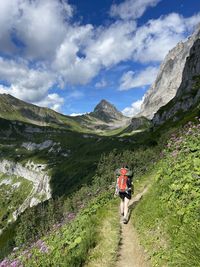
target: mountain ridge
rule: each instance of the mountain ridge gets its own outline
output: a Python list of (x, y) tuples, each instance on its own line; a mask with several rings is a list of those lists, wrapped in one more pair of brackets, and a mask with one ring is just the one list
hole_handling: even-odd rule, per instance
[(179, 42), (174, 48), (169, 51), (161, 65), (157, 76), (155, 82), (151, 86), (145, 95), (144, 100), (141, 107), (141, 111), (136, 116), (144, 116), (148, 118), (148, 119), (152, 119), (154, 115), (160, 108), (166, 104), (175, 97), (177, 91), (181, 83), (184, 69), (187, 57), (189, 56), (190, 50), (194, 43), (200, 36), (200, 24), (199, 24), (193, 34), (184, 42)]

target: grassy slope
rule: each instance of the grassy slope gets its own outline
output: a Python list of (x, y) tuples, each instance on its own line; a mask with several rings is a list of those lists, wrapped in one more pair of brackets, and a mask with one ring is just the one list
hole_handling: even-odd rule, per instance
[(147, 249), (152, 260), (153, 266), (178, 266), (183, 267), (190, 266), (199, 267), (200, 255), (200, 214), (199, 210), (200, 202), (200, 189), (199, 185), (200, 169), (200, 149), (199, 142), (200, 126), (194, 126), (190, 123), (187, 128), (178, 134), (172, 136), (171, 140), (169, 141), (162, 160), (156, 166), (157, 172), (153, 183), (151, 189), (134, 211), (134, 222), (139, 232), (144, 245)]
[(30, 193), (33, 187), (31, 182), (20, 177), (5, 175), (0, 173), (0, 184), (4, 181), (8, 181), (9, 183), (8, 184), (4, 183), (0, 185), (0, 228), (4, 228), (7, 224), (8, 220), (12, 220), (12, 214), (23, 202)]
[[(99, 138), (94, 140), (93, 138), (86, 139), (82, 136), (78, 134), (68, 132), (65, 136), (64, 131), (58, 135), (57, 133), (53, 134), (49, 134), (48, 131), (46, 137), (54, 140), (61, 141), (63, 145), (69, 146), (74, 149), (74, 153), (73, 157), (63, 162), (63, 158), (59, 158), (59, 154), (55, 157), (56, 156), (49, 157), (49, 154), (47, 157), (47, 150), (39, 154), (29, 154), (30, 158), (34, 156), (40, 160), (45, 160), (49, 159), (54, 160), (55, 165), (59, 165), (56, 171), (57, 175), (54, 176), (55, 180), (64, 178), (64, 173), (68, 170), (68, 171), (72, 170), (72, 172), (68, 172), (75, 178), (72, 182), (78, 181), (79, 185), (83, 184), (91, 179), (86, 175), (91, 172), (89, 168), (87, 170), (87, 166), (89, 167), (93, 163), (94, 170), (96, 167), (96, 165), (99, 160), (100, 154), (104, 151), (108, 152), (115, 147), (118, 147), (119, 150), (125, 150), (126, 147), (131, 149), (130, 143), (126, 143), (120, 142), (116, 139), (108, 138), (104, 138), (99, 141)], [(149, 225), (145, 223), (151, 219), (152, 224), (157, 226), (156, 223), (158, 219), (159, 221), (159, 216), (157, 216), (157, 211), (160, 215), (160, 212), (166, 211), (164, 202), (159, 206), (156, 206), (160, 199), (156, 198), (155, 199), (155, 193), (152, 198), (144, 198), (144, 201), (137, 207), (136, 212), (138, 220), (138, 224), (136, 221), (136, 226), (138, 227), (138, 231), (140, 232), (142, 238), (142, 230), (146, 234), (148, 234)], [(78, 249), (77, 254), (79, 258), (80, 254), (81, 253), (85, 254), (85, 259), (80, 257), (82, 262), (84, 262), (87, 255), (87, 252), (89, 248), (95, 245), (92, 241), (91, 236), (95, 233), (98, 235), (95, 231), (92, 226), (94, 221), (90, 224), (91, 228), (92, 233), (86, 231), (86, 236), (82, 239), (85, 243), (84, 248), (88, 243), (87, 249), (83, 249), (79, 245), (80, 237), (73, 237), (73, 242), (75, 246)], [(139, 141), (141, 144), (145, 142), (145, 144), (152, 144), (151, 142), (155, 140), (162, 134), (164, 140), (170, 134), (163, 129), (158, 132), (152, 132), (147, 134), (145, 133), (139, 134), (134, 136), (132, 140), (135, 141), (139, 137), (140, 137)], [(174, 164), (174, 159), (170, 164), (169, 160), (169, 165), (166, 169), (166, 165), (162, 168), (160, 170), (164, 172), (167, 169), (169, 172), (166, 177), (160, 185), (156, 179), (154, 186), (158, 190), (151, 190), (154, 192), (159, 192), (159, 194), (156, 194), (158, 196), (162, 195), (161, 193), (165, 192), (167, 188), (171, 190), (168, 183), (168, 187), (165, 186), (165, 181), (172, 182), (166, 178), (169, 176), (172, 178), (174, 177), (169, 175), (172, 162)], [(160, 254), (159, 250), (158, 252), (153, 253), (152, 258), (155, 263), (156, 264), (162, 264), (162, 259), (165, 263), (168, 256), (166, 255), (163, 256), (163, 250)], [(167, 232), (167, 235), (166, 239), (160, 243), (165, 245), (166, 240), (168, 241), (169, 236), (167, 230), (163, 227), (162, 232), (164, 236)], [(171, 253), (174, 251), (176, 251), (177, 245), (180, 242), (179, 239), (173, 248), (173, 242), (170, 245), (172, 249), (167, 250)], [(62, 252), (62, 248), (57, 247), (54, 251), (55, 252), (54, 256), (61, 250)], [(60, 242), (60, 235), (59, 232), (56, 240), (56, 244)], [(181, 242), (186, 244), (186, 249), (191, 249), (191, 246), (186, 242)], [(174, 260), (177, 256), (170, 254), (170, 259)], [(146, 206), (144, 203), (148, 203), (148, 209), (142, 208), (142, 205)], [(159, 209), (152, 210), (150, 206), (154, 205)], [(42, 136), (37, 135), (37, 141), (42, 140)], [(79, 172), (74, 175), (74, 169), (75, 171), (77, 166)], [(61, 188), (57, 187), (57, 193), (61, 193)], [(135, 156), (138, 156), (144, 158), (144, 154), (139, 154)], [(128, 162), (131, 163), (133, 155), (132, 154)], [(198, 255), (194, 256), (194, 260), (199, 259)], [(62, 180), (57, 181), (58, 185), (61, 181), (61, 185), (63, 187)], [(152, 242), (150, 245), (151, 249), (155, 246)], [(60, 260), (60, 253), (55, 259)], [(174, 226), (178, 225), (180, 229), (180, 224), (177, 224), (176, 220)], [(72, 259), (69, 258), (65, 260), (72, 262)], [(78, 179), (79, 174), (81, 174), (82, 179)], [(133, 161), (133, 167), (137, 162), (138, 161)], [(182, 175), (178, 175), (177, 182)], [(86, 170), (86, 173), (81, 173), (82, 170)], [(72, 162), (72, 158), (75, 162), (75, 166)], [(42, 262), (43, 256), (42, 254), (40, 259)], [(182, 237), (187, 237), (187, 235), (183, 234)], [(134, 142), (133, 148), (137, 146)], [(189, 186), (189, 192), (191, 192), (191, 188)], [(159, 239), (154, 242), (157, 244)], [(145, 218), (141, 216), (150, 216)], [(195, 248), (193, 251), (198, 252)], [(188, 159), (190, 163), (191, 163), (191, 159)], [(109, 166), (113, 169), (113, 165)], [(127, 155), (131, 154), (128, 151)], [(146, 161), (145, 160), (143, 164), (144, 166)], [(154, 198), (157, 203), (154, 203)], [(144, 221), (144, 224), (139, 222)], [(81, 262), (77, 263), (76, 267)], [(71, 227), (76, 227), (76, 223), (75, 225)], [(176, 230), (174, 236), (177, 234)], [(148, 158), (151, 158), (150, 154)], [(142, 160), (139, 157), (138, 160)], [(175, 197), (176, 195), (176, 189), (175, 191)], [(171, 240), (174, 240), (172, 236)], [(180, 259), (179, 255), (177, 259)], [(112, 159), (107, 158), (111, 161)], [(72, 178), (70, 175), (69, 179)], [(194, 140), (196, 138), (194, 135)], [(61, 171), (63, 167), (63, 172)], [(65, 178), (63, 181), (65, 183)], [(180, 264), (176, 266), (181, 266)], [(69, 163), (69, 166), (66, 164)], [(52, 163), (52, 161), (48, 163)], [(192, 165), (190, 168), (194, 166)], [(160, 218), (162, 218), (163, 214)], [(173, 126), (174, 124), (170, 125)], [(163, 265), (156, 265), (161, 266)], [(174, 229), (174, 227), (171, 228)], [(188, 162), (186, 165), (187, 166)], [(163, 187), (163, 192), (162, 190)], [(69, 265), (72, 266), (74, 265)], [(83, 215), (84, 218), (84, 214)], [(198, 238), (198, 234), (197, 237)]]
[[(119, 150), (133, 147), (134, 145), (124, 140), (124, 142), (115, 137), (108, 137), (98, 136), (94, 134), (87, 134), (66, 130), (53, 129), (49, 127), (38, 127), (31, 125), (33, 129), (38, 129), (42, 132), (36, 133), (26, 133), (25, 129), (30, 126), (29, 124), (15, 125), (12, 124), (8, 121), (2, 120), (2, 126), (1, 130), (7, 131), (12, 130), (12, 134), (10, 136), (9, 144), (14, 146), (7, 147), (8, 139), (7, 137), (5, 141), (2, 138), (1, 142), (0, 159), (7, 158), (7, 159), (17, 161), (23, 164), (30, 160), (40, 163), (45, 163), (52, 177), (51, 182), (52, 191), (54, 196), (58, 196), (71, 193), (82, 185), (89, 182), (94, 173), (102, 153), (107, 153), (115, 148)], [(27, 142), (37, 143), (38, 144), (43, 142), (46, 140), (51, 140), (56, 143), (54, 152), (49, 152), (49, 148), (42, 150), (29, 151), (22, 147), (22, 143)], [(62, 154), (68, 154), (67, 158)], [(56, 151), (59, 147), (60, 151)]]
[[(105, 246), (105, 241), (100, 234), (99, 230), (102, 231), (105, 227), (105, 231), (111, 230), (111, 236), (114, 240), (107, 244), (107, 249), (110, 244), (115, 247), (114, 251), (108, 250), (106, 255), (110, 258), (110, 262), (113, 262), (113, 258), (116, 255), (117, 245), (119, 241), (119, 224), (116, 215), (117, 213), (112, 201), (110, 202), (113, 194), (105, 193), (95, 199), (84, 209), (78, 214), (75, 220), (56, 229), (42, 239), (33, 244), (29, 249), (24, 252), (18, 252), (12, 255), (11, 258), (16, 257), (26, 266), (65, 266), (76, 267), (82, 265), (88, 257), (88, 253), (89, 253), (91, 261), (95, 261), (100, 259), (105, 248), (104, 246), (101, 250), (95, 251), (91, 248), (99, 246), (102, 242)], [(46, 253), (48, 253), (48, 258), (46, 257)], [(113, 215), (115, 216), (113, 221), (111, 218), (113, 219)], [(109, 213), (106, 211), (109, 210)]]

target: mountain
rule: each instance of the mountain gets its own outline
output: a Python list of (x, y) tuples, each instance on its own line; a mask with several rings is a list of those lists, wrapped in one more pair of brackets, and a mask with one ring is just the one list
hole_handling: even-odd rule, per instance
[(111, 104), (107, 101), (103, 100), (95, 107), (93, 112), (88, 113), (88, 114), (75, 117), (64, 115), (57, 112), (48, 108), (40, 107), (26, 102), (18, 99), (8, 94), (0, 94), (0, 117), (9, 120), (15, 120), (28, 123), (34, 124), (40, 126), (52, 126), (58, 128), (63, 128), (75, 131), (82, 132), (90, 132), (95, 130), (100, 133), (105, 130), (113, 129), (117, 129), (128, 125), (131, 119), (126, 117)]
[(180, 87), (179, 87), (175, 97), (166, 105), (159, 109), (157, 113), (153, 116), (153, 124), (158, 125), (162, 124), (167, 120), (171, 118), (175, 121), (179, 120), (187, 111), (196, 108), (197, 110), (197, 115), (199, 115), (200, 104), (200, 39), (197, 39), (194, 43), (190, 51), (190, 54), (186, 61), (186, 63), (183, 71), (182, 80)]
[(143, 105), (142, 103), (141, 111), (137, 116), (144, 116), (152, 120), (154, 114), (158, 111), (158, 109), (166, 104), (175, 96), (178, 89), (181, 83), (183, 75), (183, 71), (186, 62), (186, 58), (189, 56), (190, 50), (194, 43), (200, 36), (200, 25), (192, 36), (188, 38), (185, 42), (178, 43), (176, 47), (169, 51), (163, 62), (160, 67), (157, 77), (155, 81), (147, 92), (144, 98)]
[(88, 114), (75, 117), (76, 121), (77, 121), (82, 125), (88, 129), (97, 131), (99, 133), (105, 130), (110, 130), (122, 128), (128, 126), (131, 120), (131, 119), (125, 116), (119, 111), (117, 109), (114, 105), (103, 99), (96, 106), (93, 111), (93, 112), (88, 113)]
[(48, 108), (40, 107), (26, 102), (18, 99), (8, 94), (0, 94), (0, 117), (6, 119), (11, 120), (15, 120), (23, 122), (25, 122), (33, 124), (40, 126), (51, 126), (58, 127), (80, 131), (83, 131), (82, 127), (75, 121), (73, 117), (67, 116), (66, 116)]
[(89, 115), (92, 116), (103, 121), (108, 123), (117, 120), (122, 120), (126, 118), (121, 112), (116, 109), (116, 107), (107, 101), (103, 99), (95, 108), (93, 112)]

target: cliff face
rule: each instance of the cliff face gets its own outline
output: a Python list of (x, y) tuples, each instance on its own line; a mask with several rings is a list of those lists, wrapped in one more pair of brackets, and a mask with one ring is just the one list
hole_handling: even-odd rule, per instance
[(126, 118), (123, 114), (116, 109), (116, 107), (107, 101), (106, 100), (102, 100), (95, 108), (93, 112), (90, 113), (90, 115), (103, 121), (108, 122), (109, 122), (113, 120), (124, 120), (122, 119)]
[(41, 164), (36, 164), (32, 162), (28, 162), (25, 167), (24, 165), (23, 167), (20, 163), (16, 163), (11, 161), (5, 160), (0, 161), (0, 173), (11, 175), (15, 175), (21, 177), (30, 181), (33, 183), (33, 189), (30, 194), (24, 202), (13, 214), (13, 219), (16, 220), (17, 218), (26, 208), (34, 206), (41, 202), (51, 198), (50, 178), (46, 172), (44, 170), (45, 166)]
[(194, 43), (190, 51), (190, 54), (186, 61), (186, 63), (183, 71), (182, 80), (180, 87), (179, 87), (175, 97), (165, 106), (159, 109), (159, 111), (154, 115), (153, 122), (154, 125), (159, 125), (163, 123), (172, 117), (174, 121), (178, 120), (180, 115), (199, 104), (200, 102), (200, 36)]
[(183, 70), (186, 62), (186, 58), (189, 56), (190, 50), (194, 43), (200, 36), (200, 26), (189, 39), (184, 42), (178, 43), (176, 47), (171, 50), (166, 57), (163, 63), (162, 63), (156, 80), (146, 94), (144, 98), (144, 101), (141, 108), (141, 112), (137, 116), (144, 116), (150, 119), (152, 119), (154, 115), (159, 109), (161, 107), (165, 105), (175, 96), (178, 89), (181, 83), (183, 75)]

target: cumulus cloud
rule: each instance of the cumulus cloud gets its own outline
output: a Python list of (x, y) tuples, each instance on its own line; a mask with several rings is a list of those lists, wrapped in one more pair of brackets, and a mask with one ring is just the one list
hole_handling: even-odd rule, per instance
[(107, 68), (118, 63), (123, 60), (130, 58), (132, 51), (133, 53), (132, 46), (132, 36), (136, 29), (136, 23), (133, 21), (126, 22), (118, 21), (106, 28), (100, 27), (95, 33), (95, 37), (89, 42), (87, 47), (85, 50), (87, 57), (96, 61), (99, 65)]
[[(144, 26), (137, 27), (135, 19), (141, 16), (148, 7), (156, 5), (160, 0), (127, 0), (123, 3), (118, 5), (113, 5), (110, 12), (112, 16), (123, 19), (117, 20), (110, 25), (95, 27), (91, 24), (83, 25), (79, 23), (72, 23), (73, 9), (66, 1), (45, 0), (45, 1), (36, 0), (32, 1), (22, 0), (8, 0), (6, 1), (0, 1), (0, 50), (1, 54), (9, 54), (9, 57), (0, 57), (0, 80), (7, 86), (1, 86), (1, 91), (6, 91), (17, 97), (29, 102), (38, 103), (43, 100), (50, 103), (49, 90), (55, 83), (60, 88), (64, 88), (70, 85), (86, 84), (99, 74), (102, 69), (108, 70), (113, 67), (122, 62), (131, 61), (145, 63), (160, 62), (171, 48), (175, 46), (177, 42), (185, 38), (188, 34), (200, 20), (200, 13), (186, 19), (178, 14), (173, 13), (148, 22)], [(129, 72), (123, 75), (121, 82), (120, 89), (125, 90), (131, 87), (141, 86), (150, 83), (150, 77), (147, 76), (152, 70), (153, 75), (155, 70), (150, 69), (145, 73), (137, 73)]]
[(102, 80), (96, 83), (95, 86), (97, 88), (104, 88), (107, 84), (107, 83), (105, 79), (102, 79)]
[(61, 108), (64, 103), (64, 98), (60, 97), (58, 94), (54, 93), (53, 94), (49, 94), (41, 101), (34, 103), (35, 104), (43, 107), (47, 107), (52, 109), (56, 111), (60, 111)]
[(118, 5), (114, 4), (112, 5), (110, 11), (110, 15), (113, 17), (118, 17), (122, 19), (131, 19), (133, 20), (138, 18), (141, 17), (148, 7), (152, 7), (157, 5), (161, 0), (127, 0)]
[(3, 87), (7, 92), (13, 95), (18, 98), (22, 99), (29, 102), (36, 102), (43, 98), (47, 94), (48, 90), (53, 84), (55, 79), (54, 74), (40, 67), (36, 69), (32, 69), (28, 67), (28, 63), (26, 61), (20, 60), (16, 62), (15, 60), (11, 60), (0, 57), (0, 74), (1, 80), (5, 81), (8, 85), (7, 87)]
[(120, 80), (120, 85), (119, 90), (128, 90), (132, 88), (142, 87), (150, 84), (153, 83), (156, 77), (158, 72), (158, 69), (159, 68), (150, 66), (138, 73), (134, 73), (133, 71), (129, 71), (123, 74), (123, 75)]
[(176, 13), (172, 13), (166, 16), (162, 16), (158, 19), (148, 21), (145, 25), (138, 28), (133, 38), (134, 51), (133, 58), (134, 61), (145, 62), (158, 62), (162, 61), (170, 49), (171, 49), (180, 41), (184, 39), (187, 35), (193, 31), (195, 26), (200, 22), (200, 13), (197, 14), (188, 18), (184, 18), (184, 17)]
[(66, 32), (65, 21), (72, 16), (72, 7), (63, 1), (47, 0), (43, 1), (37, 0), (32, 1), (22, 0), (8, 0), (0, 2), (0, 39), (3, 43), (0, 47), (1, 51), (7, 52), (9, 43), (10, 51), (15, 45), (15, 49), (18, 49), (14, 42), (10, 42), (14, 35), (16, 40), (24, 46), (23, 52), (32, 58), (51, 57), (55, 52), (55, 50), (63, 40)]
[(123, 114), (128, 117), (132, 117), (139, 113), (141, 109), (141, 105), (142, 105), (144, 99), (139, 99), (141, 100), (138, 100), (132, 103), (130, 107), (127, 107), (123, 110), (122, 111)]
[(8, 1), (0, 1), (0, 51), (2, 51), (8, 53), (10, 52), (8, 51), (14, 51), (15, 49), (15, 47), (11, 39), (12, 28), (14, 24), (14, 18), (16, 18), (18, 11), (16, 7), (17, 3), (16, 2), (11, 0), (6, 0)]

